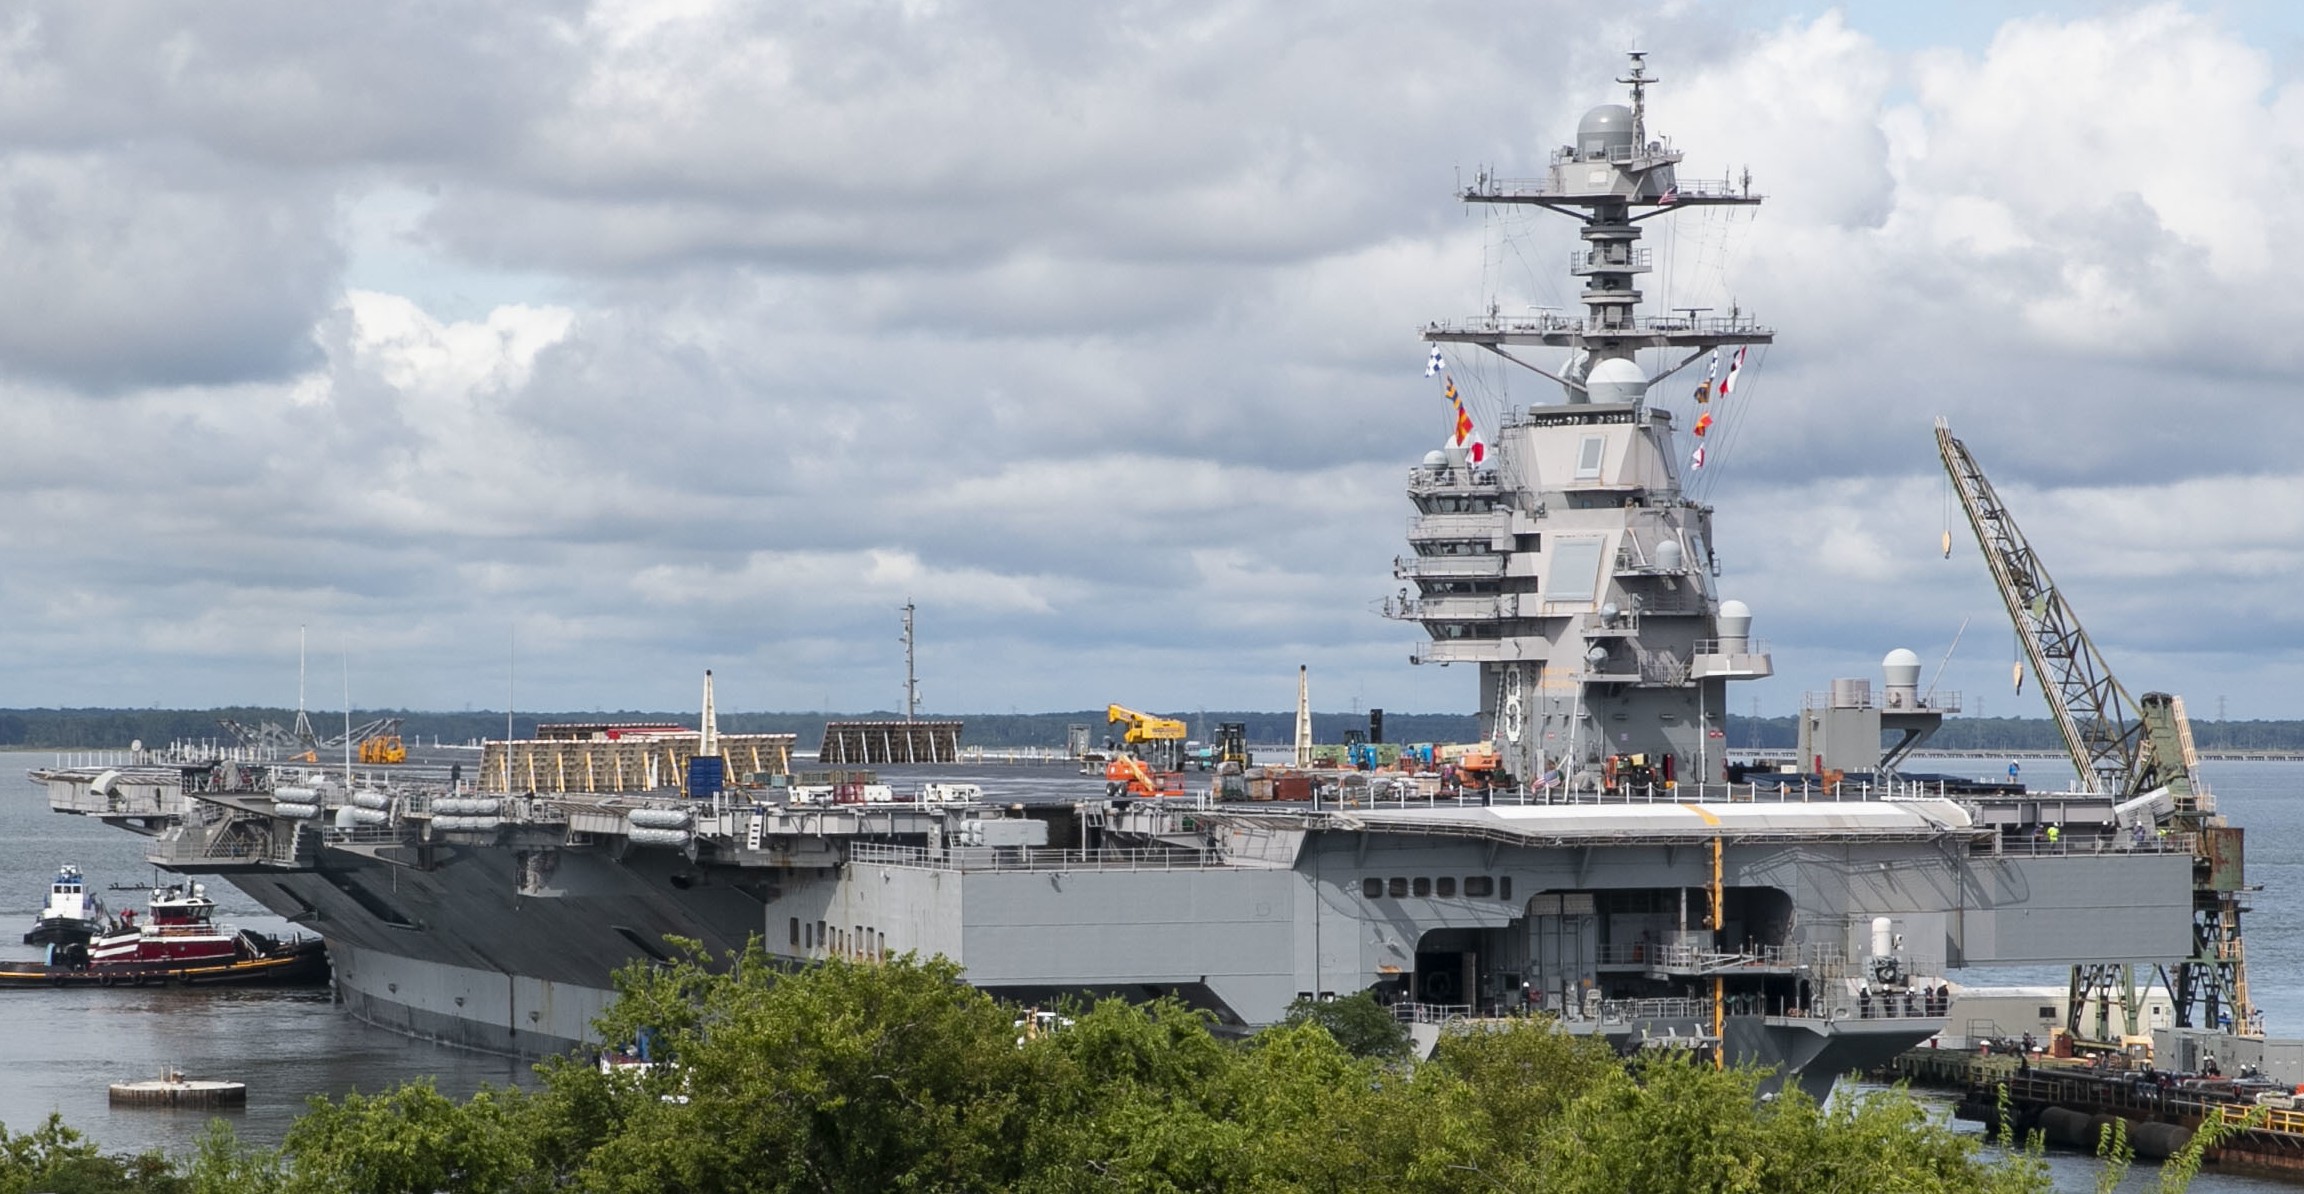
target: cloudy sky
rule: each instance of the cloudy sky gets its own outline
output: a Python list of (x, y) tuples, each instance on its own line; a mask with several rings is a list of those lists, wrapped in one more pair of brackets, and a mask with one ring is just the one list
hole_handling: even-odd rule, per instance
[[(1569, 222), (1466, 211), (1451, 195), (1476, 169), (1530, 175), (1613, 85), (1625, 47), (1651, 51), (1650, 126), (1688, 152), (1684, 177), (1750, 172), (1767, 206), (1652, 222), (1651, 306), (1738, 306), (1779, 329), (1702, 484), (1718, 515), (1724, 591), (1753, 605), (1780, 678), (1739, 690), (1737, 711), (1778, 714), (1899, 645), (1917, 650), (1974, 712), (2040, 714), (2008, 688), (2013, 639), (1964, 526), (1942, 559), (1947, 503), (1930, 428), (1943, 415), (1977, 454), (2129, 688), (2182, 691), (2198, 716), (2304, 716), (2304, 412), (2295, 384), (2304, 365), (2304, 24), (2275, 4), (1888, 4), (1576, 3), (730, 3), (654, 0), (455, 6), (54, 2), (8, 6), (0, 46), (0, 706), (293, 703), (299, 627), (308, 628), (317, 705), (476, 708), (688, 708), (709, 666), (726, 709), (894, 708), (903, 693), (899, 606), (916, 601), (927, 710), (1285, 708), (1307, 663), (1320, 709), (1464, 710), (1476, 702), (1469, 673), (1406, 664), (1417, 630), (1376, 616), (1406, 524), (1405, 472), (1447, 429), (1416, 331), (1428, 319), (1569, 304)], [(1490, 369), (1465, 372), (1481, 416), (1555, 393)]]

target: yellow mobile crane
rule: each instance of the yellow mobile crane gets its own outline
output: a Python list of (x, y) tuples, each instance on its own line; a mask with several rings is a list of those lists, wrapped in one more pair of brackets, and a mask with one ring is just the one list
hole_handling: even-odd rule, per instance
[(1113, 704), (1108, 706), (1108, 724), (1125, 724), (1127, 728), (1122, 740), (1128, 751), (1145, 759), (1156, 769), (1173, 771), (1181, 768), (1184, 743), (1189, 733), (1186, 723), (1180, 719), (1164, 718)]
[[(2082, 783), (2126, 803), (2164, 792), (2163, 826), (2185, 834), (2194, 842), (2193, 956), (2158, 968), (2158, 979), (2169, 991), (2177, 1027), (2228, 1028), (2240, 1035), (2262, 1035), (2246, 983), (2241, 928), (2244, 894), (2242, 829), (2225, 824), (2198, 778), (2191, 732), (2180, 697), (2154, 692), (2134, 701), (2112, 673), (1972, 456), (1941, 419), (1935, 424), (1940, 454)], [(2136, 973), (2127, 965), (2106, 963), (2074, 966), (2067, 1012), (2068, 1029), (2079, 1039), (2083, 1006), (2096, 995), (2096, 1041), (2111, 1040), (2107, 1019), (2114, 1004), (2122, 1008), (2125, 1035), (2137, 1034), (2141, 1002)]]

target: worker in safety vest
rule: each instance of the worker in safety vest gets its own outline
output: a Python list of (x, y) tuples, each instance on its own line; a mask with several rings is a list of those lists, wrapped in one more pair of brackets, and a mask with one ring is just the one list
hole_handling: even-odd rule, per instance
[(2060, 841), (2061, 831), (2060, 823), (2048, 825), (2046, 832), (2046, 837), (2049, 844), (2053, 849)]

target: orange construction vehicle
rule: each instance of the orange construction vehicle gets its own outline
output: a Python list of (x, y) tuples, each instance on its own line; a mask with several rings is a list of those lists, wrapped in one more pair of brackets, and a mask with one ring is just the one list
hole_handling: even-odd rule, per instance
[(1124, 794), (1143, 798), (1180, 797), (1185, 795), (1180, 773), (1171, 772), (1154, 772), (1143, 761), (1133, 756), (1123, 755), (1108, 761), (1106, 771), (1108, 796), (1116, 797)]
[(358, 760), (364, 764), (400, 764), (406, 761), (407, 753), (403, 740), (397, 734), (373, 736), (362, 740), (358, 748)]
[(1465, 752), (1455, 762), (1459, 786), (1469, 790), (1484, 790), (1496, 784), (1501, 760), (1497, 750), (1483, 748)]

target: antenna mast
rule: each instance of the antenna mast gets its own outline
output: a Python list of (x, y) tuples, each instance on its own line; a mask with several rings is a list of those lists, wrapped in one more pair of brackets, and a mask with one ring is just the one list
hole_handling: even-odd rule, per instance
[(316, 753), (318, 746), (318, 737), (310, 722), (307, 711), (306, 658), (306, 627), (299, 625), (299, 694), (297, 714), (292, 733), (296, 745), (307, 753)]
[(1299, 685), (1294, 736), (1295, 756), (1296, 765), (1300, 767), (1310, 766), (1312, 762), (1312, 735), (1308, 693), (1308, 667), (1300, 664), (1299, 675)]
[(1630, 63), (1626, 74), (1618, 77), (1616, 81), (1629, 85), (1631, 90), (1633, 127), (1636, 145), (1645, 145), (1647, 140), (1644, 119), (1644, 90), (1647, 83), (1659, 80), (1646, 74), (1644, 62), (1646, 51), (1627, 51)]
[(716, 706), (712, 671), (708, 668), (704, 673), (701, 705), (699, 757), (714, 757), (720, 754), (716, 713)]
[(916, 675), (916, 643), (914, 627), (915, 605), (909, 600), (903, 608), (903, 629), (902, 640), (905, 648), (906, 668), (905, 716), (906, 721), (916, 720), (919, 693)]

